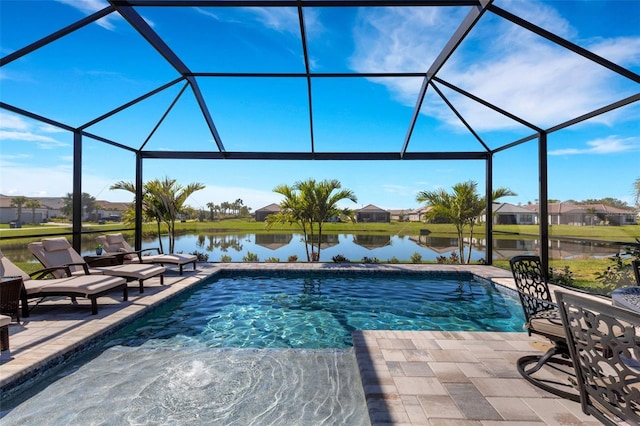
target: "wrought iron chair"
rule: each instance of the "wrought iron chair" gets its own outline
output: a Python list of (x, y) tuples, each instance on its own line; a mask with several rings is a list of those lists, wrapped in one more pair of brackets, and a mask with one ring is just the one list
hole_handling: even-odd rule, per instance
[(640, 425), (640, 314), (581, 296), (560, 291), (555, 292), (560, 309), (572, 359), (575, 367), (582, 409), (585, 413), (593, 416), (606, 425)]
[[(524, 313), (526, 321), (524, 325), (530, 336), (534, 334), (542, 336), (550, 340), (553, 346), (542, 355), (527, 355), (517, 360), (517, 368), (522, 377), (534, 385), (556, 395), (575, 401), (580, 399), (575, 387), (574, 369), (572, 364), (560, 313), (557, 306), (554, 302), (538, 256), (528, 255), (522, 255), (510, 258), (510, 265)], [(560, 381), (557, 377), (567, 378), (566, 382)]]
[(633, 260), (632, 263), (632, 268), (635, 278), (637, 287), (638, 286), (640, 286), (640, 260)]

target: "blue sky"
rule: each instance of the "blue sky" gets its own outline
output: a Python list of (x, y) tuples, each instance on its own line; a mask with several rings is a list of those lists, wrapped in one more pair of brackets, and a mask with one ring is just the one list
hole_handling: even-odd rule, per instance
[[(640, 85), (489, 13), (481, 20), (437, 76), (545, 129), (639, 92)], [(0, 68), (0, 100), (72, 126), (80, 126), (178, 77), (177, 73), (116, 13)], [(199, 182), (207, 186), (188, 201), (193, 207), (239, 199), (254, 209), (281, 200), (272, 188), (306, 179), (338, 179), (359, 198), (354, 207), (371, 204), (386, 208), (415, 208), (417, 191), (447, 188), (458, 182), (473, 180), (483, 189), (486, 169), (482, 161), (328, 162), (146, 160), (143, 170), (145, 180), (168, 176), (183, 184)], [(311, 71), (320, 73), (379, 72), (425, 72), (469, 8), (441, 8), (305, 8), (304, 14)], [(305, 72), (295, 8), (142, 8), (136, 10), (193, 72)], [(398, 152), (402, 147), (421, 83), (421, 78), (369, 79), (361, 78), (317, 79), (312, 80), (315, 147), (316, 152)], [(612, 197), (632, 202), (632, 184), (640, 175), (640, 102), (549, 135), (549, 197), (561, 200)], [(197, 78), (226, 151), (310, 151), (306, 79), (297, 78)], [(610, 1), (494, 1), (496, 5), (628, 69), (640, 74), (640, 0)], [(71, 168), (73, 138), (70, 133), (0, 109), (0, 193), (5, 195), (62, 196), (72, 191)], [(145, 150), (215, 150), (215, 145), (190, 89), (186, 89), (154, 133), (153, 129), (183, 88), (183, 81), (137, 105), (92, 126), (86, 130), (131, 147), (140, 147), (153, 131)], [(101, 0), (20, 1), (0, 0), (0, 56), (5, 56), (106, 6)], [(429, 88), (407, 152), (480, 151), (482, 147), (433, 91)], [(135, 157), (130, 153), (86, 138), (83, 147), (83, 190), (99, 199), (130, 201), (129, 193), (108, 190), (115, 181), (134, 181)], [(538, 199), (537, 147), (534, 141), (494, 155), (494, 186), (507, 186), (519, 195), (503, 199), (518, 204)], [(439, 85), (441, 90), (491, 149), (532, 134), (531, 130)]]

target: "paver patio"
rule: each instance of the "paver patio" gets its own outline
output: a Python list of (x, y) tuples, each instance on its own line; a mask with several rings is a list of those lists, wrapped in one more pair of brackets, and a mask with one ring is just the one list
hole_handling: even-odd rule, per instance
[[(516, 358), (538, 351), (532, 345), (533, 339), (524, 333), (411, 331), (359, 331), (353, 333), (354, 345), (372, 425), (483, 425), (504, 424), (535, 425), (600, 424), (596, 420), (583, 414), (578, 403), (562, 399), (536, 388), (520, 377), (515, 365)], [(162, 302), (224, 268), (253, 270), (257, 269), (358, 270), (365, 272), (389, 269), (460, 271), (465, 270), (508, 287), (514, 287), (509, 271), (487, 266), (433, 265), (355, 265), (286, 263), (278, 264), (239, 263), (235, 264), (198, 264), (198, 271), (185, 271), (184, 277), (170, 271), (165, 278), (165, 285), (161, 286), (158, 279), (150, 279), (142, 296), (132, 288), (128, 303), (120, 302), (118, 295), (99, 299), (100, 308), (98, 316), (90, 315), (89, 302), (78, 299), (79, 304), (87, 307), (72, 306), (64, 299), (38, 306), (22, 324), (10, 326), (11, 352), (3, 354), (0, 369), (0, 387), (4, 392), (15, 383), (79, 350), (91, 340), (142, 314), (154, 305)]]

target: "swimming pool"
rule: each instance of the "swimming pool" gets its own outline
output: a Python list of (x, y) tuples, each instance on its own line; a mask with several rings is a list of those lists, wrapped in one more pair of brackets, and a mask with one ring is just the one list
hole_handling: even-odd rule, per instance
[(191, 294), (184, 296), (129, 327), (113, 344), (187, 347), (191, 346), (253, 348), (346, 348), (352, 346), (351, 335), (352, 330), (436, 330), (459, 331), (522, 331), (523, 317), (520, 305), (516, 297), (490, 284), (477, 281), (469, 274), (344, 274), (290, 273), (261, 273), (236, 275), (228, 273), (206, 282)]
[(225, 273), (207, 281), (121, 330), (82, 358), (50, 372), (47, 377), (32, 386), (31, 393), (3, 403), (2, 425), (47, 424), (98, 424), (105, 423), (130, 424), (264, 424), (369, 425), (367, 406), (350, 337), (353, 329), (425, 329), (521, 331), (521, 309), (515, 298), (490, 284), (474, 280), (470, 274), (394, 274), (336, 275), (309, 273), (267, 274)]

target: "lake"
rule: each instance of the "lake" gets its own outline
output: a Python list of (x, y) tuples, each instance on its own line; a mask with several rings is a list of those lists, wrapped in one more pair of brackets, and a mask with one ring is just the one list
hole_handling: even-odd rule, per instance
[[(408, 261), (417, 252), (425, 262), (435, 262), (439, 256), (449, 257), (453, 251), (457, 251), (457, 238), (426, 235), (405, 236), (375, 233), (377, 234), (324, 234), (322, 240), (321, 261), (332, 261), (333, 256), (341, 255), (352, 261), (362, 261), (364, 257), (375, 258), (384, 263), (394, 257), (400, 261)], [(241, 262), (248, 252), (257, 255), (259, 261), (263, 262), (270, 258), (277, 258), (281, 262), (286, 262), (290, 256), (297, 256), (298, 261), (306, 261), (306, 255), (301, 233), (266, 233), (262, 234), (244, 233), (196, 233), (176, 236), (175, 252), (191, 253), (195, 251), (208, 254), (208, 261), (219, 262), (222, 256), (229, 256), (233, 262)], [(596, 241), (551, 239), (549, 249), (551, 259), (607, 258), (622, 251), (618, 244)], [(538, 249), (538, 240), (533, 239), (493, 238), (494, 259), (507, 259), (520, 254), (536, 254)], [(3, 243), (1, 247), (3, 254), (15, 262), (24, 262), (35, 261), (32, 255), (27, 251), (25, 243), (7, 245)], [(485, 239), (474, 240), (471, 258), (473, 262), (485, 258)], [(95, 244), (93, 235), (85, 235), (83, 239), (83, 255), (93, 254)], [(143, 248), (158, 247), (157, 238), (143, 241)], [(168, 239), (163, 237), (164, 248), (168, 248)]]
[[(425, 235), (406, 236), (377, 234), (325, 234), (322, 238), (320, 261), (332, 261), (333, 256), (341, 255), (352, 261), (361, 261), (364, 257), (375, 258), (385, 262), (394, 257), (401, 261), (409, 261), (414, 253), (418, 253), (423, 261), (434, 262), (441, 256), (449, 257), (451, 253), (458, 250), (458, 239), (454, 237), (444, 237)], [(269, 258), (278, 258), (282, 263), (294, 254), (301, 261), (307, 260), (301, 234), (278, 233), (258, 234), (211, 234), (183, 235), (176, 238), (176, 251), (189, 252), (197, 251), (207, 253), (210, 261), (219, 261), (223, 255), (229, 256), (233, 262), (240, 262), (250, 252), (258, 256), (259, 261), (264, 261)], [(554, 259), (605, 258), (621, 252), (620, 245), (595, 241), (561, 240), (550, 240), (550, 256)], [(538, 249), (538, 241), (534, 239), (501, 239), (497, 238), (493, 240), (494, 259), (507, 259), (520, 254), (535, 254)], [(473, 243), (471, 258), (473, 262), (485, 258), (485, 239), (478, 239)]]

